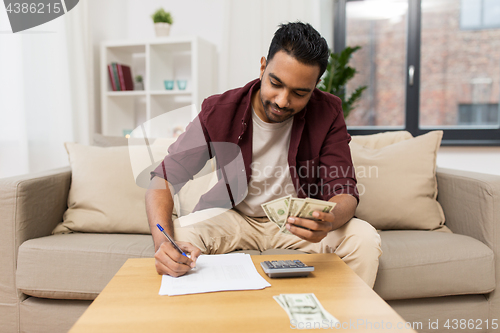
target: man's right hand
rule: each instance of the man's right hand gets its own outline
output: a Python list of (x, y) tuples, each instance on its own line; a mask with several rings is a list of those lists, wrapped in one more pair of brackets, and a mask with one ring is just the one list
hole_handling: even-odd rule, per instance
[(164, 241), (159, 247), (155, 254), (155, 264), (158, 274), (163, 275), (169, 275), (175, 277), (181, 276), (196, 266), (196, 261), (202, 251), (188, 242), (175, 242), (185, 253), (190, 253), (190, 258), (184, 256), (175, 249), (169, 241)]

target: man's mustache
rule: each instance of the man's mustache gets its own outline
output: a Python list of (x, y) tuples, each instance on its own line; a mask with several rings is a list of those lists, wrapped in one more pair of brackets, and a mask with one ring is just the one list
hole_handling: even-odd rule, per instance
[(290, 108), (280, 108), (277, 104), (269, 102), (267, 102), (265, 103), (269, 106), (271, 106), (275, 109), (276, 109), (280, 111), (287, 112), (294, 112), (294, 110)]

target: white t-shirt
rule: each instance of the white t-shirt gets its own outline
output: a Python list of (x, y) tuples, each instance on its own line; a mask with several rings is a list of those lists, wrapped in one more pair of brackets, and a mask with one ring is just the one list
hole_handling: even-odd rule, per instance
[(248, 194), (244, 200), (235, 207), (247, 216), (258, 217), (266, 216), (260, 204), (288, 195), (297, 196), (290, 174), (288, 162), (288, 153), (293, 121), (293, 117), (281, 123), (267, 123), (260, 119), (252, 108), (253, 135), (252, 142), (252, 162), (251, 167), (252, 173), (248, 187)]

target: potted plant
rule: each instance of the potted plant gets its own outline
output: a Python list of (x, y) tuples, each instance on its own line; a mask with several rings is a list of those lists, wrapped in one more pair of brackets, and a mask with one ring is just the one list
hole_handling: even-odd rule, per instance
[(135, 78), (135, 86), (134, 90), (144, 90), (143, 78), (142, 75), (137, 75)]
[(368, 86), (362, 86), (355, 89), (349, 97), (346, 96), (345, 87), (348, 81), (352, 79), (357, 72), (357, 70), (347, 65), (353, 53), (360, 49), (360, 45), (354, 47), (347, 47), (339, 53), (331, 53), (326, 71), (317, 87), (321, 90), (332, 94), (340, 98), (342, 102), (344, 116), (345, 120), (354, 107), (354, 103), (360, 98), (362, 93)]
[(151, 17), (152, 17), (154, 23), (156, 35), (158, 37), (168, 36), (169, 35), (170, 27), (173, 22), (173, 20), (172, 16), (169, 12), (165, 12), (164, 8), (159, 8), (158, 10), (153, 13)]

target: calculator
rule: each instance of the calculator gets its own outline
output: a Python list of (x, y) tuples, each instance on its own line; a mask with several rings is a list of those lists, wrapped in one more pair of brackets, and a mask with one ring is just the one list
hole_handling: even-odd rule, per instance
[(260, 263), (264, 271), (268, 276), (272, 278), (281, 277), (303, 277), (308, 276), (310, 272), (314, 271), (314, 266), (308, 266), (303, 263), (299, 260), (280, 260), (278, 261), (264, 261)]

